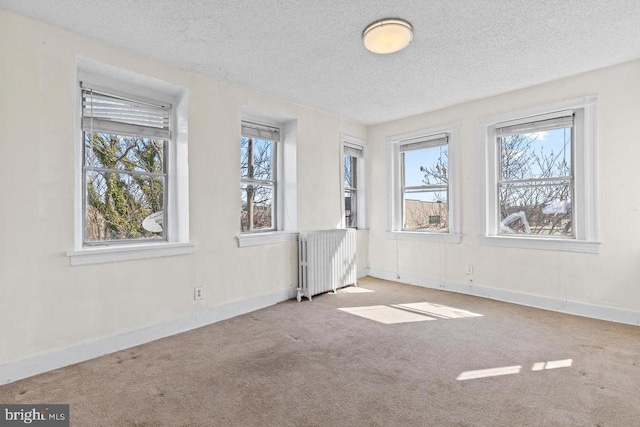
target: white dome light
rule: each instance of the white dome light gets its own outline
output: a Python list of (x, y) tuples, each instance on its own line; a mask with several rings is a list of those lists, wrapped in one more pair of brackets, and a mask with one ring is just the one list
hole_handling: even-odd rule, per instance
[(411, 43), (413, 36), (413, 28), (410, 23), (401, 19), (383, 19), (370, 24), (363, 32), (362, 36), (366, 49), (374, 53), (381, 54), (390, 54), (402, 50)]

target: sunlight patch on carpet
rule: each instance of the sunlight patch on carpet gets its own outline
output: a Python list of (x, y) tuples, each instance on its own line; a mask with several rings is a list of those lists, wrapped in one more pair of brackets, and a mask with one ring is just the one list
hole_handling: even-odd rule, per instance
[(518, 374), (521, 369), (521, 365), (517, 365), (515, 366), (510, 366), (494, 368), (475, 370), (462, 372), (457, 378), (458, 381), (491, 377), (501, 376), (505, 375)]
[(364, 288), (358, 287), (353, 287), (349, 286), (351, 287), (346, 287), (338, 290), (337, 293), (372, 293), (375, 291)]
[(392, 305), (392, 307), (395, 307), (409, 310), (416, 313), (446, 319), (451, 319), (475, 317), (481, 317), (484, 315), (460, 309), (443, 305), (435, 304), (427, 302), (420, 302), (416, 303), (412, 303)]
[[(391, 324), (416, 322), (440, 319), (452, 319), (476, 317), (481, 317), (484, 315), (452, 307), (426, 302), (411, 303), (373, 306), (340, 308), (339, 310), (385, 324)], [(346, 291), (346, 289), (364, 289), (362, 288), (346, 288), (340, 292)]]
[[(512, 366), (475, 370), (462, 372), (457, 378), (458, 381), (508, 375), (520, 373), (521, 365), (515, 365), (517, 366)], [(573, 359), (562, 359), (564, 360), (559, 360), (543, 362), (537, 362), (533, 364), (531, 371), (538, 371), (561, 368), (572, 367)]]
[(338, 310), (384, 324), (393, 324), (437, 320), (431, 317), (405, 310), (382, 305), (378, 305), (376, 306), (352, 307), (342, 308)]
[(571, 367), (573, 360), (571, 359), (560, 360), (543, 362), (538, 362), (534, 364), (531, 370), (536, 371), (554, 369), (560, 368)]

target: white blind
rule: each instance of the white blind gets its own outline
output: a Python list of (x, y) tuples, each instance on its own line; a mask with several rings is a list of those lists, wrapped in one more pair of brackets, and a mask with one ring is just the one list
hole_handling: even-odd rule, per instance
[(169, 139), (171, 135), (169, 126), (171, 110), (171, 106), (146, 102), (122, 97), (95, 90), (91, 88), (82, 86), (82, 127), (84, 131), (102, 132), (154, 138)]
[(276, 127), (265, 125), (244, 121), (242, 121), (242, 136), (251, 137), (267, 140), (276, 141), (280, 141), (280, 129)]
[(556, 113), (508, 122), (496, 124), (496, 137), (518, 134), (525, 134), (563, 128), (572, 127), (574, 120), (573, 111), (569, 110)]
[(448, 144), (448, 135), (444, 134), (439, 134), (426, 137), (422, 137), (410, 139), (411, 140), (402, 141), (399, 148), (400, 152), (405, 152), (407, 151), (431, 147)]
[(352, 157), (361, 158), (363, 157), (363, 152), (362, 148), (358, 148), (351, 146), (344, 145), (344, 155), (348, 155)]

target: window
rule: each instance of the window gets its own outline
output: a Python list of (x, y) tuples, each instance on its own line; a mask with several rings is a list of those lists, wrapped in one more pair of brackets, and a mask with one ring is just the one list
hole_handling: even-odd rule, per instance
[(272, 231), (276, 229), (277, 220), (276, 216), (277, 210), (276, 206), (277, 194), (277, 172), (276, 168), (277, 150), (277, 144), (280, 139), (280, 128), (269, 126), (243, 121), (242, 125), (241, 148), (241, 232)]
[(293, 118), (267, 115), (264, 111), (246, 107), (243, 110), (240, 133), (240, 230), (237, 238), (239, 247), (246, 247), (297, 241), (297, 120)]
[(74, 248), (67, 253), (73, 266), (188, 254), (194, 251), (189, 239), (188, 106), (189, 93), (186, 88), (125, 70), (80, 56), (77, 60), (78, 85), (77, 102), (77, 133), (75, 157)]
[(574, 188), (574, 178), (572, 165), (573, 149), (573, 131), (574, 115), (572, 110), (553, 114), (558, 117), (542, 117), (530, 122), (509, 124), (510, 123), (496, 124), (496, 141), (499, 153), (499, 174), (497, 186), (499, 209), (499, 234), (514, 234), (563, 237), (573, 238), (573, 217), (572, 204)]
[(342, 158), (341, 178), (342, 210), (342, 223), (344, 227), (362, 229), (366, 229), (365, 179), (365, 157), (366, 141), (343, 134), (340, 134), (340, 151)]
[(358, 172), (359, 160), (363, 159), (363, 153), (361, 148), (357, 148), (350, 146), (344, 146), (343, 162), (344, 192), (344, 223), (347, 228), (358, 228), (358, 196), (359, 174)]
[(481, 125), (486, 135), (485, 157), (486, 193), (482, 236), (481, 243), (503, 246), (516, 246), (538, 249), (553, 249), (597, 253), (596, 189), (595, 170), (595, 135), (596, 99), (588, 97), (526, 112), (502, 116), (484, 121)]
[(388, 138), (390, 165), (390, 230), (386, 237), (397, 239), (414, 239), (439, 242), (460, 243), (459, 198), (457, 174), (457, 144), (458, 126), (448, 125), (403, 135)]
[(167, 145), (171, 137), (170, 124), (171, 104), (120, 95), (82, 84), (83, 174), (83, 207), (84, 213), (83, 244), (90, 245), (156, 240), (167, 241), (166, 229), (167, 173), (166, 161)]
[(448, 135), (436, 135), (423, 140), (412, 142), (405, 142), (400, 144), (402, 192), (402, 230), (417, 231), (448, 232), (448, 226)]

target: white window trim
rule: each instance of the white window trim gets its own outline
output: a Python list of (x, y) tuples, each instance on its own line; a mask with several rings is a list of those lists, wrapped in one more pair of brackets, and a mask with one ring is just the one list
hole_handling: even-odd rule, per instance
[(194, 244), (186, 243), (156, 242), (158, 243), (148, 243), (124, 245), (113, 245), (106, 247), (86, 247), (81, 250), (67, 252), (72, 266), (78, 266), (137, 260), (188, 254), (193, 252)]
[[(193, 252), (194, 245), (189, 241), (189, 204), (187, 119), (188, 115), (188, 89), (98, 62), (80, 56), (78, 63), (75, 130), (76, 128), (74, 203), (74, 249), (67, 252), (71, 265), (76, 266), (162, 257), (187, 254)], [(168, 211), (167, 240), (159, 242), (127, 242), (98, 246), (84, 246), (83, 237), (83, 219), (84, 215), (83, 196), (83, 154), (84, 142), (81, 125), (82, 105), (80, 81), (138, 96), (169, 102), (173, 104), (171, 120), (173, 124), (171, 141), (168, 145), (168, 159), (167, 168), (168, 182), (167, 207)], [(126, 83), (133, 80), (135, 84)]]
[(292, 241), (296, 241), (298, 238), (298, 233), (281, 231), (272, 232), (250, 233), (244, 233), (238, 236), (238, 247), (248, 247), (266, 245)]
[[(479, 241), (481, 245), (531, 249), (565, 251), (597, 254), (599, 250), (597, 208), (597, 140), (597, 96), (586, 96), (578, 98), (523, 110), (516, 111), (484, 118), (479, 121), (478, 132), (481, 153), (479, 168), (484, 179), (479, 180), (479, 193), (481, 202), (479, 224)], [(570, 109), (582, 111), (581, 125), (574, 125), (576, 139), (574, 159), (575, 201), (575, 238), (499, 235), (497, 227), (497, 197), (496, 184), (498, 170), (497, 147), (495, 140), (495, 125), (503, 122), (532, 119), (547, 113)]]
[[(240, 248), (274, 244), (291, 241), (296, 241), (298, 237), (297, 228), (297, 119), (278, 118), (263, 112), (245, 108), (242, 115), (242, 120), (280, 128), (280, 140), (276, 149), (277, 163), (276, 172), (277, 176), (276, 193), (276, 230), (245, 232), (238, 231), (237, 240)], [(240, 189), (240, 177), (238, 172), (238, 189)], [(238, 143), (242, 135), (240, 131), (238, 138)], [(241, 207), (238, 203), (238, 213)], [(238, 220), (238, 229), (241, 224)]]
[[(460, 208), (461, 204), (459, 154), (459, 123), (453, 123), (446, 125), (432, 127), (409, 133), (387, 137), (387, 156), (389, 160), (388, 175), (388, 229), (385, 234), (387, 239), (398, 240), (416, 240), (430, 242), (459, 244), (461, 240), (461, 217)], [(400, 167), (400, 145), (404, 142), (411, 139), (433, 136), (440, 134), (448, 134), (449, 187), (448, 191), (449, 205), (448, 232), (418, 231), (408, 231), (402, 230), (402, 203)]]
[(357, 169), (356, 174), (357, 178), (356, 197), (356, 230), (362, 230), (367, 229), (366, 189), (366, 166), (368, 162), (368, 154), (367, 143), (365, 140), (340, 133), (340, 164), (341, 218), (341, 227), (346, 229), (345, 216), (345, 212), (344, 195), (345, 191), (344, 182), (344, 151), (345, 147), (351, 147), (362, 151), (363, 156), (357, 163)]

